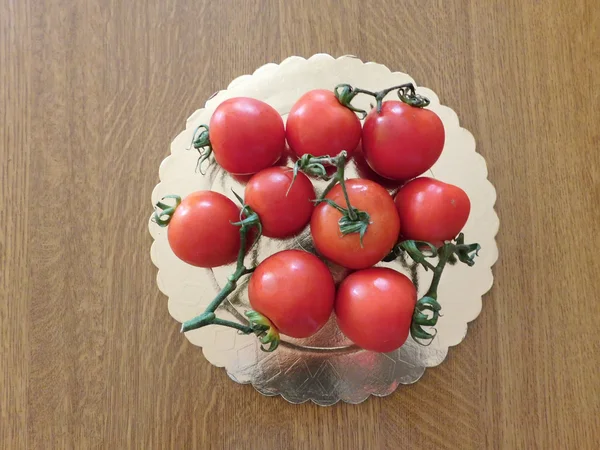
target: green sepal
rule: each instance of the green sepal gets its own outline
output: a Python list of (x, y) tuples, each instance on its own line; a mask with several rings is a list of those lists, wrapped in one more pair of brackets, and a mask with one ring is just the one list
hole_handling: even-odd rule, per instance
[[(433, 334), (426, 331), (418, 325), (412, 325), (410, 331), (411, 335), (415, 341), (422, 345), (426, 346), (430, 345), (432, 340), (438, 334), (436, 329)], [(430, 342), (426, 344), (419, 342), (422, 340), (430, 340)]]
[[(410, 330), (411, 335), (415, 341), (423, 345), (429, 345), (435, 336), (437, 331), (433, 334), (422, 328), (425, 326), (435, 326), (437, 323), (440, 316), (439, 311), (441, 310), (441, 306), (435, 297), (425, 296), (418, 300), (414, 310)], [(429, 344), (424, 344), (421, 340), (430, 340)], [(423, 313), (428, 310), (429, 314)]]
[(398, 97), (401, 101), (411, 106), (419, 108), (424, 108), (430, 104), (430, 100), (422, 95), (416, 93), (416, 89), (412, 83), (409, 83), (397, 90)]
[[(432, 267), (431, 263), (428, 262), (426, 258), (432, 258), (438, 256), (438, 251), (434, 245), (430, 243), (423, 241), (407, 240), (401, 242), (398, 247), (406, 251), (409, 256), (417, 263), (420, 264), (427, 270), (431, 269)], [(426, 246), (428, 250), (424, 251), (418, 247)]]
[[(199, 152), (199, 156), (196, 167), (196, 171), (201, 173), (202, 175), (206, 175), (206, 171), (203, 171), (202, 164), (209, 159), (213, 151), (209, 135), (209, 128), (206, 124), (202, 124), (196, 128), (193, 134), (191, 146), (192, 146)], [(212, 165), (210, 160), (208, 166)]]
[[(280, 337), (279, 332), (277, 329), (267, 317), (258, 312), (253, 310), (245, 311), (245, 314), (248, 319), (250, 324), (262, 345), (261, 346), (261, 351), (270, 352), (276, 350), (280, 343)], [(268, 347), (264, 346), (268, 345)]]
[(338, 84), (334, 89), (334, 93), (336, 97), (340, 104), (354, 112), (359, 114), (361, 119), (365, 119), (367, 115), (366, 111), (355, 107), (350, 103), (358, 93), (351, 85), (347, 84)]
[(478, 243), (468, 244), (464, 244), (464, 234), (460, 233), (455, 240), (456, 243), (455, 254), (458, 259), (469, 266), (473, 266), (475, 262), (474, 258), (479, 255), (478, 254), (481, 248), (481, 247)]
[[(155, 211), (152, 219), (158, 226), (164, 227), (168, 225), (171, 219), (177, 208), (181, 203), (182, 200), (180, 196), (176, 195), (167, 195), (160, 200), (155, 206)], [(170, 205), (163, 202), (167, 199), (175, 199), (175, 205)]]
[(363, 245), (363, 239), (366, 232), (370, 223), (370, 216), (366, 211), (362, 211), (355, 208), (352, 209), (358, 215), (356, 220), (351, 219), (348, 213), (344, 213), (338, 222), (341, 233), (345, 236), (345, 235), (353, 233), (359, 233), (361, 248)]

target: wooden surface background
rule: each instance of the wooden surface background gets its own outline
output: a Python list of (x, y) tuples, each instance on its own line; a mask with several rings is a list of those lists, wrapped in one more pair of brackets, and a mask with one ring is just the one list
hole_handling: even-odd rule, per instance
[[(0, 447), (8, 449), (32, 448), (365, 449), (435, 448), (464, 449), (596, 449), (600, 439), (599, 318), (600, 144), (600, 6), (596, 0), (486, 0), (405, 1), (269, 0), (0, 0)], [(340, 404), (326, 409), (309, 404), (293, 407), (280, 398), (266, 398), (231, 381), (222, 370), (214, 368), (180, 334), (155, 283), (156, 270), (149, 260), (150, 237), (147, 230), (151, 191), (158, 180), (157, 169), (188, 115), (235, 77), (291, 55), (309, 56), (315, 53), (354, 54), (411, 74), (418, 83), (432, 88), (474, 134), (498, 193), (500, 259), (495, 268), (495, 284), (466, 339), (441, 366), (427, 371), (421, 381), (386, 398), (373, 398), (358, 406)]]

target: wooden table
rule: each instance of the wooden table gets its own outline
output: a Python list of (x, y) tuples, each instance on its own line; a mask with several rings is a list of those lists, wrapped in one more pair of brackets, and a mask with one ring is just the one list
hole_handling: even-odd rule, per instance
[[(599, 325), (600, 245), (599, 11), (597, 0), (561, 1), (446, 0), (438, 1), (138, 0), (0, 0), (0, 266), (0, 448), (18, 448), (379, 449), (420, 448), (593, 449), (600, 439)], [(421, 381), (386, 398), (373, 398), (358, 406), (342, 404), (324, 409), (310, 404), (291, 406), (280, 398), (265, 398), (248, 386), (239, 386), (204, 360), (201, 352), (180, 335), (155, 284), (156, 268), (150, 263), (147, 224), (158, 167), (188, 115), (235, 77), (290, 55), (308, 56), (321, 51), (337, 55), (350, 53), (411, 74), (420, 84), (432, 87), (474, 134), (498, 193), (500, 259), (495, 268), (496, 283), (466, 338), (439, 367), (427, 371)]]

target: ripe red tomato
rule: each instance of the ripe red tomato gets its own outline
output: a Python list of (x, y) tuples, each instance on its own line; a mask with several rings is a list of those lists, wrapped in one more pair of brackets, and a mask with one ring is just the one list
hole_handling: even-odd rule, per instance
[[(289, 164), (295, 162), (296, 159), (295, 156), (286, 144), (286, 146), (282, 154), (278, 160), (272, 165), (274, 166), (285, 167)], [(249, 181), (255, 174), (249, 174), (241, 175), (231, 174), (232, 178), (242, 184), (247, 184)]]
[(177, 257), (189, 264), (200, 267), (215, 267), (227, 264), (236, 260), (240, 245), (240, 239), (239, 228), (231, 223), (240, 220), (240, 209), (229, 199), (222, 194), (210, 191), (197, 191), (185, 197), (174, 213), (168, 227), (168, 240), (171, 248)]
[(215, 158), (219, 165), (232, 174), (242, 175), (256, 173), (263, 169), (271, 166), (280, 158), (285, 146), (285, 131), (283, 121), (277, 111), (269, 105), (259, 100), (243, 97), (237, 97), (225, 101), (218, 106), (210, 120), (209, 135)]
[(248, 292), (250, 303), (253, 309), (269, 318), (281, 333), (296, 338), (303, 338), (313, 335), (326, 323), (332, 312), (335, 296), (335, 287), (333, 278), (325, 264), (313, 254), (298, 250), (285, 250), (269, 257), (258, 266), (251, 277), (248, 288)]
[(407, 276), (388, 268), (371, 268), (355, 272), (347, 277), (338, 288), (335, 304), (335, 312), (338, 325), (342, 332), (353, 342), (361, 348), (378, 352), (391, 352), (402, 346), (407, 339), (417, 298), (416, 288)]
[(432, 167), (439, 157), (443, 149), (445, 140), (445, 133), (443, 123), (435, 113), (426, 109), (411, 106), (400, 101), (388, 101), (383, 102), (381, 114), (375, 108), (370, 111), (364, 123), (362, 137), (363, 152), (367, 161), (373, 170), (385, 178), (404, 181), (411, 179), (423, 173)]
[(263, 170), (253, 176), (248, 183), (245, 189), (245, 203), (251, 207), (259, 216), (262, 224), (262, 232), (265, 236), (275, 238), (286, 238), (299, 233), (309, 223), (314, 207), (315, 192), (311, 182), (305, 174), (299, 172), (291, 188), (293, 173), (292, 169), (285, 167), (272, 167)]
[(387, 189), (397, 189), (401, 183), (401, 182), (395, 180), (391, 180), (383, 177), (375, 172), (368, 164), (365, 158), (360, 144), (353, 155), (353, 161), (356, 168), (358, 174), (360, 178), (368, 179), (375, 182), (379, 184), (383, 187)]
[(294, 104), (289, 114), (286, 125), (286, 136), (288, 144), (298, 157), (308, 153), (314, 156), (322, 156), (326, 155), (335, 156), (345, 149), (350, 156), (359, 143), (361, 135), (361, 124), (355, 113), (340, 104), (332, 91), (318, 89), (307, 92)]
[[(318, 204), (311, 218), (311, 232), (315, 247), (320, 254), (335, 263), (351, 269), (363, 269), (371, 266), (382, 260), (391, 250), (396, 243), (400, 232), (400, 221), (392, 198), (386, 190), (375, 182), (364, 179), (353, 179), (345, 181), (350, 202), (353, 207), (368, 213), (370, 217), (370, 223), (364, 236), (362, 244), (358, 233), (342, 235), (338, 222), (342, 215), (337, 209), (325, 203)], [(337, 184), (326, 197), (345, 209), (346, 205), (341, 186)]]
[(441, 181), (426, 177), (420, 177), (409, 182), (400, 188), (395, 198), (395, 202), (401, 221), (403, 238), (424, 241), (439, 245), (444, 241), (453, 239), (458, 235), (466, 223), (470, 212), (470, 201), (466, 193), (458, 187)]

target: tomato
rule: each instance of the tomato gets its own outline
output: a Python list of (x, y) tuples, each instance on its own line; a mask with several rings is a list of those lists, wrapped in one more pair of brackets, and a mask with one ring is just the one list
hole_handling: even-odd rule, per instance
[(210, 120), (209, 135), (215, 158), (219, 165), (232, 174), (242, 175), (256, 173), (263, 169), (271, 166), (280, 158), (285, 147), (285, 131), (283, 121), (279, 114), (273, 107), (259, 100), (243, 97), (237, 97), (225, 101), (218, 106)]
[(405, 275), (388, 268), (371, 268), (352, 273), (338, 287), (335, 304), (335, 312), (338, 325), (341, 330), (350, 340), (363, 349), (379, 352), (391, 352), (402, 346), (408, 337), (413, 313), (417, 299), (417, 292), (415, 286)]
[(429, 170), (438, 159), (443, 149), (445, 140), (445, 133), (443, 124), (439, 117), (430, 110), (411, 106), (400, 101), (387, 101), (382, 104), (381, 114), (375, 108), (370, 111), (364, 123), (362, 137), (362, 144), (365, 157), (371, 168), (377, 173), (386, 178), (403, 181), (411, 179)]
[(395, 198), (395, 202), (401, 221), (403, 238), (424, 241), (439, 245), (444, 241), (453, 239), (458, 235), (466, 223), (470, 212), (470, 201), (466, 193), (459, 187), (434, 179), (426, 177), (420, 177), (409, 182), (400, 188)]
[[(335, 263), (351, 269), (361, 269), (369, 267), (382, 260), (391, 250), (396, 243), (400, 232), (400, 221), (392, 198), (386, 190), (375, 182), (364, 179), (353, 179), (345, 181), (350, 202), (353, 207), (368, 213), (370, 218), (370, 223), (361, 243), (359, 233), (354, 233), (342, 235), (338, 222), (343, 214), (329, 204), (322, 203), (317, 206), (311, 218), (311, 232), (315, 247), (320, 254)], [(325, 197), (342, 207), (347, 208), (341, 185), (337, 184)]]
[(309, 223), (314, 207), (315, 192), (311, 182), (305, 174), (299, 172), (292, 186), (293, 173), (292, 169), (285, 167), (272, 167), (263, 170), (253, 176), (248, 183), (245, 189), (245, 203), (251, 207), (259, 216), (262, 224), (262, 232), (264, 236), (275, 238), (286, 238), (297, 234)]
[(365, 178), (375, 182), (387, 189), (394, 189), (398, 188), (401, 182), (394, 180), (387, 179), (376, 173), (368, 164), (365, 158), (360, 144), (353, 156), (353, 160), (358, 174), (360, 178)]
[[(289, 164), (293, 164), (295, 161), (295, 156), (288, 146), (286, 145), (282, 154), (280, 157), (273, 165), (274, 166), (286, 167)], [(255, 174), (249, 174), (241, 175), (231, 174), (232, 178), (239, 182), (246, 185), (249, 181)]]
[(240, 247), (240, 239), (239, 228), (231, 223), (240, 221), (240, 210), (230, 199), (219, 193), (208, 191), (200, 191), (187, 195), (175, 211), (168, 226), (168, 240), (171, 248), (177, 257), (189, 264), (200, 267), (215, 267), (227, 264), (236, 260)]
[(269, 257), (258, 266), (251, 277), (248, 288), (248, 292), (250, 303), (253, 309), (269, 318), (281, 333), (296, 338), (304, 338), (315, 334), (328, 320), (332, 312), (335, 296), (335, 285), (331, 274), (325, 264), (313, 254), (299, 250), (285, 250)]
[(335, 156), (343, 150), (347, 151), (349, 155), (356, 149), (361, 137), (361, 126), (360, 121), (354, 112), (340, 104), (333, 91), (318, 89), (307, 92), (294, 104), (289, 114), (286, 125), (286, 138), (291, 149), (300, 157), (305, 154), (310, 154), (314, 156), (322, 156), (326, 155)]

